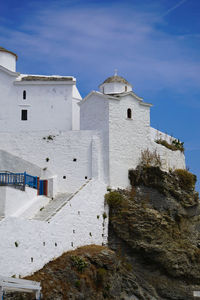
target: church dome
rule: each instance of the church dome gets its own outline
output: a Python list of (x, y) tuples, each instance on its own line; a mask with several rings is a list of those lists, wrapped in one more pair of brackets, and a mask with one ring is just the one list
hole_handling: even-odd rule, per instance
[(130, 85), (128, 81), (122, 77), (117, 75), (113, 75), (115, 76), (108, 77), (103, 83), (104, 84), (105, 83), (109, 83), (118, 82)]
[(124, 78), (120, 76), (118, 76), (116, 70), (114, 76), (109, 77), (99, 86), (100, 92), (101, 92), (105, 94), (117, 94), (124, 93), (132, 91), (132, 85)]

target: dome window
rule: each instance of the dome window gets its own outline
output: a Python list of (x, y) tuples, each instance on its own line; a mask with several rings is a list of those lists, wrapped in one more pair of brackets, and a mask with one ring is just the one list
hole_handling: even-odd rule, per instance
[(127, 110), (127, 117), (128, 119), (132, 119), (132, 111), (129, 107)]

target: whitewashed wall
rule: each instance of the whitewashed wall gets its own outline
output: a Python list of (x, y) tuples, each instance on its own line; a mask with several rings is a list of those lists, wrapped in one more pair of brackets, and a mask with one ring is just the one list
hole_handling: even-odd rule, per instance
[[(77, 118), (79, 119), (79, 108), (77, 105), (77, 99), (78, 91), (74, 93), (75, 97), (73, 99), (73, 87), (76, 83), (75, 79), (68, 81), (21, 81), (20, 78), (19, 73), (14, 73), (4, 69), (0, 65), (0, 103), (1, 107), (0, 118), (0, 125), (1, 131), (16, 132), (22, 131), (45, 130), (66, 130), (79, 129), (79, 122)], [(28, 118), (26, 121), (21, 120), (21, 110), (27, 110)], [(26, 99), (23, 99), (23, 91), (26, 91)]]
[(37, 190), (32, 188), (26, 187), (25, 191), (21, 191), (17, 189), (6, 186), (0, 186), (0, 216), (7, 217), (17, 213), (23, 206), (27, 206), (30, 202), (31, 203), (34, 198), (36, 198), (37, 194)]
[[(141, 105), (141, 101), (137, 100), (132, 96), (128, 95), (124, 97), (119, 101), (113, 100), (109, 100), (109, 165), (110, 181), (110, 185), (114, 187), (125, 187), (129, 186), (128, 174), (128, 170), (137, 166), (141, 155), (141, 150), (146, 148), (149, 131), (150, 119), (149, 110), (149, 106), (145, 106)], [(127, 118), (127, 110), (129, 107), (132, 111), (132, 118), (130, 119)]]
[(161, 139), (165, 140), (169, 143), (171, 144), (172, 140), (176, 139), (175, 138), (171, 136), (156, 129), (152, 127), (150, 127), (150, 137), (152, 141), (158, 140)]
[(101, 165), (103, 166), (103, 170), (104, 176), (106, 182), (109, 182), (109, 102), (106, 97), (105, 97), (98, 93), (95, 93), (85, 101), (81, 101), (80, 104), (80, 129), (84, 131), (87, 130), (97, 130), (102, 133), (101, 134), (102, 143), (101, 147), (102, 157)]
[(185, 169), (185, 154), (178, 150), (177, 151), (173, 151), (160, 144), (156, 144), (155, 140), (161, 139), (165, 140), (169, 143), (171, 144), (171, 143), (174, 138), (166, 134), (151, 127), (150, 128), (149, 143), (147, 146), (148, 149), (152, 151), (156, 150), (157, 152), (160, 156), (162, 164), (162, 168), (164, 171), (168, 171), (170, 169), (174, 170), (175, 169)]
[(0, 222), (0, 274), (6, 276), (20, 275), (23, 276), (30, 274), (40, 269), (51, 260), (61, 255), (65, 252), (84, 245), (94, 244), (101, 245), (107, 241), (108, 227), (107, 217), (104, 221), (103, 216), (104, 210), (108, 213), (106, 208), (104, 208), (104, 195), (106, 192), (106, 188), (105, 184), (99, 181), (92, 180), (77, 194), (66, 205), (49, 223), (31, 220), (24, 220), (17, 218), (7, 218)]
[[(21, 82), (15, 81), (13, 87), (10, 87), (13, 89), (14, 97), (12, 123), (13, 124), (12, 128), (6, 130), (8, 131), (12, 130), (13, 131), (48, 130), (72, 130), (72, 84), (61, 84), (38, 82), (32, 84), (29, 82)], [(28, 121), (21, 121), (21, 110), (25, 108), (28, 112)], [(23, 93), (24, 89), (26, 92), (26, 100), (23, 99)]]
[[(13, 133), (0, 133), (0, 148), (31, 163), (32, 164), (38, 166), (39, 169), (42, 169), (42, 177), (45, 179), (52, 177), (53, 175), (57, 175), (57, 186), (58, 192), (74, 192), (92, 176), (92, 163), (94, 155), (92, 151), (92, 146), (95, 142), (94, 137), (97, 141), (95, 146), (98, 153), (97, 157), (99, 160), (98, 164), (100, 173), (103, 173), (102, 157), (100, 135), (97, 131), (78, 131), (54, 132), (47, 131), (49, 132), (36, 132), (12, 134)], [(3, 168), (6, 168), (5, 163)], [(50, 136), (52, 140), (48, 138)]]
[[(21, 158), (14, 155), (6, 151), (2, 150), (0, 150), (0, 172), (5, 171), (9, 171), (15, 173), (24, 173), (25, 171), (29, 174), (33, 176), (37, 176), (40, 177), (43, 171), (42, 168), (41, 168), (34, 164)], [(13, 142), (11, 141), (10, 141), (11, 143)]]

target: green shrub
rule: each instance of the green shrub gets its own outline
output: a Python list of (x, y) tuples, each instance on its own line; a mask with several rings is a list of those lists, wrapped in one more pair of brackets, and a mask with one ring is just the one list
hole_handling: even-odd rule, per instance
[(119, 192), (115, 191), (112, 191), (106, 194), (105, 195), (105, 200), (107, 204), (108, 204), (110, 208), (114, 208), (119, 207), (122, 205), (124, 198)]
[(169, 143), (165, 140), (161, 139), (159, 139), (155, 141), (156, 143), (160, 144), (173, 151), (181, 150), (179, 151), (184, 152), (184, 142), (180, 142), (180, 141), (175, 139), (171, 141), (173, 142)]
[(184, 189), (184, 190), (193, 189), (195, 188), (196, 181), (197, 179), (196, 175), (195, 175), (184, 169), (176, 169), (174, 172), (174, 174), (178, 176), (179, 182), (180, 187)]
[(82, 257), (76, 256), (71, 256), (71, 261), (72, 259), (73, 264), (78, 271), (82, 273), (85, 268), (87, 268), (88, 264)]

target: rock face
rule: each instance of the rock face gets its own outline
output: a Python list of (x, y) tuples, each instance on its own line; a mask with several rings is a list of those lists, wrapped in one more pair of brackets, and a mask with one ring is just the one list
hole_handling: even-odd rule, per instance
[(200, 290), (200, 233), (199, 235), (200, 228), (199, 205), (198, 193), (194, 191), (194, 186), (195, 178), (192, 179), (192, 174), (186, 171), (182, 175), (182, 171), (166, 173), (155, 167), (143, 168), (141, 169), (131, 170), (129, 175), (132, 185), (132, 190), (128, 191), (118, 191), (123, 198), (121, 205), (116, 206), (112, 205), (110, 210), (109, 247), (116, 251), (121, 251), (122, 255), (126, 257), (133, 267), (133, 272), (141, 281), (141, 286), (147, 289), (149, 299), (155, 298), (156, 299), (194, 299), (192, 291), (196, 290)]
[[(166, 173), (155, 167), (145, 167), (130, 171), (129, 175), (132, 186), (131, 190), (124, 190), (112, 191), (105, 196), (110, 207), (109, 220), (109, 248), (94, 245), (85, 247), (66, 253), (59, 258), (47, 264), (44, 268), (28, 278), (32, 280), (40, 281), (42, 285), (43, 299), (48, 300), (75, 299), (98, 300), (104, 299), (139, 300), (188, 300), (193, 299), (193, 291), (200, 291), (200, 232), (199, 199), (194, 189), (195, 177), (187, 171), (179, 170), (172, 172)], [(29, 294), (9, 296), (5, 299), (31, 299)]]

